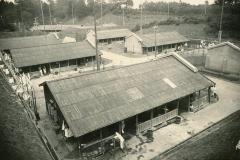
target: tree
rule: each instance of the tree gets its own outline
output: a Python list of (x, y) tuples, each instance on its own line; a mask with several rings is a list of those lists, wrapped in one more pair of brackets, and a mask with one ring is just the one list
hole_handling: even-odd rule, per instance
[(127, 0), (126, 3), (126, 5), (132, 7), (133, 5), (133, 0)]
[[(225, 4), (238, 5), (240, 4), (240, 0), (224, 0), (224, 2)], [(215, 0), (215, 4), (223, 5), (222, 4), (223, 0)]]

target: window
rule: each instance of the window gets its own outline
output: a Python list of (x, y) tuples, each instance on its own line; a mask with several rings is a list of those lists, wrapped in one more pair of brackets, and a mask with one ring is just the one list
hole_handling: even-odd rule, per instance
[(60, 63), (60, 67), (64, 67), (68, 66), (68, 61), (61, 61)]
[(52, 69), (57, 68), (59, 68), (59, 62), (54, 62), (50, 64)]
[(39, 66), (35, 65), (36, 66), (31, 66), (31, 72), (34, 72), (39, 71)]
[(69, 60), (69, 65), (76, 65), (76, 59), (72, 59), (74, 60)]

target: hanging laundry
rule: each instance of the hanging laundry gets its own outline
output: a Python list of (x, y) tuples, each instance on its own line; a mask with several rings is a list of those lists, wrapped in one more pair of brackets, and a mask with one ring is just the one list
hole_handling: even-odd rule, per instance
[(116, 134), (114, 138), (119, 140), (120, 142), (120, 148), (123, 149), (124, 147), (124, 141), (125, 141), (121, 134), (120, 135), (117, 131), (115, 134)]
[(121, 124), (122, 128), (122, 132), (121, 130), (122, 134), (124, 134), (125, 125), (124, 121), (121, 121), (122, 125)]
[(63, 120), (62, 127), (63, 132), (65, 129), (65, 124)]
[(65, 137), (69, 138), (73, 136), (73, 135), (72, 131), (68, 128), (64, 128), (66, 129), (64, 130), (65, 134), (64, 133)]

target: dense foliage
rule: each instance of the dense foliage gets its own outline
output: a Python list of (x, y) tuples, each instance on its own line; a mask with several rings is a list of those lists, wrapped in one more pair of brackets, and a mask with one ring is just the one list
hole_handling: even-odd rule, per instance
[[(173, 2), (169, 3), (163, 2), (145, 2), (143, 5), (143, 10), (145, 14), (166, 14), (169, 12), (170, 15), (183, 18), (179, 19), (169, 19), (165, 21), (160, 21), (158, 22), (154, 21), (149, 24), (145, 24), (144, 28), (154, 25), (169, 25), (175, 24), (178, 25), (184, 23), (191, 23), (193, 24), (204, 23), (208, 24), (208, 28), (206, 28), (206, 32), (215, 33), (219, 30), (221, 7), (223, 0), (216, 0), (214, 5), (192, 5), (185, 3), (179, 3)], [(40, 0), (15, 0), (15, 3), (0, 0), (0, 30), (8, 30), (12, 31), (18, 29), (26, 29), (33, 25), (35, 18), (40, 25), (42, 23)], [(94, 0), (87, 0), (85, 4), (85, 0), (47, 0), (50, 2), (50, 6), (44, 3), (43, 5), (43, 9), (45, 24), (50, 24), (49, 7), (52, 15), (52, 20), (54, 24), (65, 23), (71, 23), (74, 15), (76, 22), (88, 16), (92, 16), (94, 11), (93, 8)], [(240, 31), (240, 0), (224, 0), (225, 4), (224, 3), (223, 28), (224, 34), (237, 37)], [(122, 12), (121, 6), (125, 3), (125, 11), (127, 17), (140, 14), (139, 9), (133, 9), (129, 8), (133, 5), (133, 0), (110, 0), (111, 3), (103, 3), (103, 15), (110, 13), (121, 16)], [(98, 18), (100, 15), (101, 2), (105, 0), (95, 0), (95, 11)], [(140, 26), (136, 26), (137, 31)]]

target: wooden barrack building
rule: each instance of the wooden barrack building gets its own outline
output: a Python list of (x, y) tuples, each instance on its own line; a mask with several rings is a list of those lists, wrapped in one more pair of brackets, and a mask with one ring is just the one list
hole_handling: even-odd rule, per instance
[(25, 73), (30, 73), (33, 75), (37, 74), (38, 76), (41, 72), (44, 74), (59, 72), (76, 69), (79, 66), (83, 66), (87, 63), (93, 63), (95, 56), (95, 51), (93, 47), (86, 40), (81, 42), (71, 43), (66, 43), (50, 45), (41, 46), (28, 48), (14, 49), (11, 50), (10, 55), (14, 66), (20, 73), (24, 72)]
[(178, 47), (182, 46), (189, 41), (187, 38), (177, 32), (163, 32), (159, 33), (156, 33), (156, 39), (155, 38), (155, 34), (153, 33), (140, 35), (134, 34), (129, 35), (131, 36), (126, 37), (126, 43), (125, 45), (127, 49), (127, 52), (137, 53), (144, 54), (154, 53), (156, 47), (158, 53), (164, 52), (168, 50), (173, 50), (173, 51), (178, 49)]
[(210, 103), (210, 88), (216, 84), (203, 75), (193, 66), (183, 58), (176, 54), (167, 54), (156, 60), (139, 64), (87, 74), (74, 77), (51, 81), (44, 82), (43, 84), (47, 111), (52, 119), (61, 126), (64, 122), (72, 132), (75, 139), (86, 148), (95, 145), (103, 144), (107, 140), (111, 139), (116, 132), (122, 133), (124, 127), (124, 134), (138, 134), (176, 117), (181, 113), (189, 111), (189, 106), (193, 105), (194, 109)]
[[(114, 42), (125, 42), (126, 37), (130, 36), (133, 33), (128, 29), (111, 29), (107, 30), (98, 30), (97, 33), (97, 40), (99, 44), (110, 44)], [(91, 30), (87, 33), (86, 37), (89, 42), (93, 45), (95, 46), (95, 34), (93, 30)]]
[(55, 35), (57, 34), (50, 34), (46, 35), (34, 36), (18, 37), (10, 38), (0, 39), (0, 50), (8, 53), (12, 50), (10, 49), (17, 49), (33, 47), (47, 45), (55, 44), (59, 44), (62, 43), (62, 40), (58, 38), (59, 37)]

